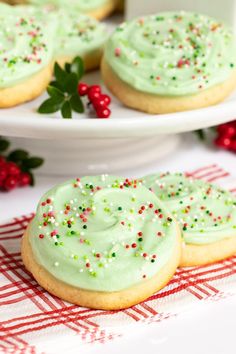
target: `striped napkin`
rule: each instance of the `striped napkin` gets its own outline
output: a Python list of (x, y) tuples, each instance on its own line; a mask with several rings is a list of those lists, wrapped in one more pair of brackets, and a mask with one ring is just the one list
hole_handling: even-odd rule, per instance
[[(142, 303), (125, 310), (113, 311), (94, 310), (76, 306), (63, 301), (51, 295), (41, 288), (26, 270), (23, 265), (20, 254), (20, 242), (23, 233), (34, 214), (18, 217), (0, 225), (0, 343), (0, 353), (12, 353), (16, 354), (33, 353), (59, 354), (68, 351), (68, 346), (71, 352), (77, 352), (80, 345), (88, 345), (97, 341), (102, 343), (125, 334), (128, 326), (137, 326), (137, 322), (146, 325), (152, 322), (158, 322), (178, 314), (190, 308), (194, 309), (198, 305), (232, 296), (236, 293), (236, 256), (209, 266), (179, 269), (171, 281), (165, 288)], [(209, 165), (188, 173), (193, 177), (216, 183), (230, 190), (236, 195), (236, 179), (217, 165)]]

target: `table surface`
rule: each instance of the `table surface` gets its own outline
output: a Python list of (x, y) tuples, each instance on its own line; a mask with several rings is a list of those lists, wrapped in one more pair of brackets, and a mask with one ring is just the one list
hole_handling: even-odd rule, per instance
[[(166, 354), (171, 354), (177, 350), (183, 354), (214, 353), (214, 354), (235, 353), (234, 329), (236, 326), (236, 295), (220, 302), (208, 304), (195, 311), (189, 311), (171, 319), (158, 323), (142, 326), (138, 326), (136, 330), (131, 331), (127, 330), (127, 335), (106, 344), (94, 344), (90, 346), (84, 346), (79, 349), (80, 353), (88, 353), (104, 354), (127, 353), (134, 349), (137, 354), (147, 351), (148, 353), (155, 352)], [(236, 183), (236, 155), (221, 150), (217, 150), (198, 141), (193, 134), (182, 135), (181, 144), (176, 152), (162, 160), (158, 160), (155, 165), (147, 167), (139, 171), (137, 176), (160, 171), (181, 171), (192, 170), (201, 166), (208, 165), (216, 163), (235, 176), (235, 185)], [(66, 179), (62, 177), (39, 176), (36, 179), (37, 185), (33, 188), (18, 189), (10, 193), (0, 193), (0, 222), (12, 217), (29, 213), (35, 210), (38, 201), (42, 194), (52, 186)], [(131, 176), (131, 172), (127, 171), (127, 176)]]

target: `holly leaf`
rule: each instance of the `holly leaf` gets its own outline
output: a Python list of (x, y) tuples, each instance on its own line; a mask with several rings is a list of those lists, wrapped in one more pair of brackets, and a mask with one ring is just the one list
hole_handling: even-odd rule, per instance
[(65, 63), (65, 70), (67, 73), (71, 73), (71, 64), (69, 63)]
[(63, 118), (68, 119), (72, 118), (72, 112), (71, 105), (69, 101), (65, 101), (61, 109), (61, 113)]
[(63, 102), (63, 100), (55, 100), (54, 98), (50, 98), (48, 99), (42, 103), (38, 109), (38, 113), (43, 114), (47, 114), (54, 113), (60, 110), (62, 106)]
[(75, 73), (71, 73), (66, 75), (68, 76), (67, 77), (65, 82), (65, 86), (64, 86), (67, 93), (72, 94), (76, 92), (77, 92), (78, 80), (77, 75)]
[(56, 62), (54, 65), (54, 73), (56, 80), (62, 88), (63, 86), (64, 88), (64, 83), (68, 74), (67, 73), (67, 72), (62, 69), (60, 65)]
[(56, 87), (57, 89), (63, 92), (64, 92), (64, 88), (55, 80), (50, 82), (50, 86)]
[(54, 86), (49, 85), (47, 88), (47, 91), (50, 97), (51, 96), (55, 101), (62, 102), (64, 99), (64, 94), (61, 90)]
[(23, 167), (28, 170), (29, 169), (34, 169), (40, 167), (44, 162), (45, 161), (41, 158), (37, 157), (30, 157), (23, 161)]
[(84, 111), (84, 106), (82, 101), (79, 95), (76, 93), (77, 94), (73, 94), (70, 99), (70, 103), (73, 110), (78, 113), (83, 113)]
[(0, 139), (0, 152), (4, 152), (5, 151), (9, 148), (10, 144), (10, 142), (5, 139), (1, 138)]
[(202, 129), (198, 130), (194, 131), (194, 132), (197, 136), (199, 139), (199, 140), (204, 141), (206, 137), (205, 131)]
[(84, 74), (84, 67), (83, 60), (79, 57), (77, 55), (77, 58), (76, 56), (70, 66), (70, 71), (71, 73), (75, 73), (77, 76), (78, 80), (80, 80)]
[(29, 157), (29, 153), (28, 152), (24, 150), (18, 149), (19, 150), (15, 150), (11, 152), (8, 156), (8, 160), (18, 163), (21, 162)]

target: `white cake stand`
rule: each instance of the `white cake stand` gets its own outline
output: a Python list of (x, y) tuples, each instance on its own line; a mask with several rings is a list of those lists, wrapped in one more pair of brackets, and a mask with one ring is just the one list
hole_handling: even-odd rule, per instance
[[(30, 103), (12, 109), (0, 110), (0, 135), (12, 137), (13, 147), (27, 148), (33, 155), (38, 155), (45, 158), (45, 165), (40, 169), (41, 173), (73, 176), (78, 175), (104, 173), (120, 173), (124, 170), (132, 172), (144, 165), (148, 165), (160, 158), (173, 152), (177, 147), (180, 137), (177, 133), (190, 131), (215, 125), (232, 120), (236, 117), (236, 92), (226, 101), (218, 105), (203, 109), (179, 113), (160, 115), (150, 115), (132, 110), (126, 108), (114, 99), (111, 107), (113, 116), (109, 119), (98, 119), (84, 115), (75, 114), (74, 118), (70, 120), (61, 118), (59, 114), (48, 116), (36, 114), (36, 109), (45, 97), (41, 97)], [(91, 83), (101, 83), (99, 73), (90, 73), (84, 80)]]

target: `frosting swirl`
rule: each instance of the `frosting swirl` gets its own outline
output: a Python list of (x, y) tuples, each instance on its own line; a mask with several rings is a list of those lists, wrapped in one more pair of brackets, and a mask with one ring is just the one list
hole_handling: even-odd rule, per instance
[(194, 94), (223, 82), (229, 78), (236, 63), (236, 47), (235, 38), (229, 28), (221, 22), (207, 16), (194, 13), (180, 12), (168, 12), (149, 16), (121, 24), (113, 34), (106, 45), (105, 54), (105, 59), (119, 78), (136, 89), (147, 93), (168, 96), (177, 96)]
[(0, 4), (0, 89), (3, 88), (12, 86), (35, 74), (48, 65), (52, 61), (54, 45), (53, 47), (54, 35), (57, 24), (56, 18), (51, 14), (44, 18), (43, 13), (39, 11), (34, 11), (31, 7), (27, 10), (23, 7), (12, 7), (4, 4)]
[(58, 38), (56, 45), (55, 54), (57, 56), (74, 56), (79, 55), (82, 57), (89, 55), (91, 56), (97, 51), (102, 49), (105, 42), (107, 40), (108, 34), (105, 29), (105, 26), (94, 19), (82, 14), (78, 14), (74, 9), (69, 8), (67, 9), (59, 9), (58, 14), (60, 21), (60, 25), (57, 32)]
[(152, 191), (159, 198), (166, 204), (178, 222), (181, 228), (183, 237), (186, 244), (191, 244), (202, 245), (216, 242), (229, 237), (236, 237), (236, 199), (229, 192), (218, 187), (199, 180), (195, 180), (178, 173), (174, 174), (166, 173), (147, 176), (143, 178), (142, 183)]
[(44, 195), (39, 204), (36, 215), (29, 228), (30, 241), (36, 261), (49, 271), (52, 275), (66, 283), (88, 290), (105, 291), (111, 292), (125, 289), (155, 275), (170, 260), (178, 241), (178, 230), (169, 213), (156, 196), (146, 188), (137, 184), (137, 181), (104, 175), (100, 176), (85, 177), (67, 182), (52, 189)]

